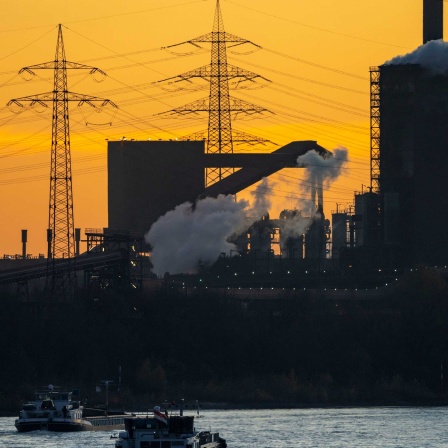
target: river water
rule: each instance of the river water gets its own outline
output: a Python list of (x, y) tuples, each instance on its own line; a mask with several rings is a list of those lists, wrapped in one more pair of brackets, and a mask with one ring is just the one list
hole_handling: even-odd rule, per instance
[[(217, 430), (227, 441), (228, 448), (381, 448), (448, 448), (448, 407), (376, 407), (374, 408), (351, 408), (275, 410), (207, 410), (194, 422), (198, 430)], [(114, 448), (113, 431), (70, 433), (52, 433), (45, 431), (37, 431), (29, 433), (18, 433), (14, 426), (14, 418), (0, 418), (0, 447), (13, 448), (103, 448)]]

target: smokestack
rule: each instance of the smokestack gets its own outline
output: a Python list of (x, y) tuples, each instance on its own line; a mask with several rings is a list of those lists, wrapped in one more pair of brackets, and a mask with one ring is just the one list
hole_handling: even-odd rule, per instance
[(27, 230), (22, 230), (22, 259), (26, 259), (27, 251), (26, 247), (27, 245)]
[(423, 0), (423, 44), (424, 44), (431, 40), (436, 40), (443, 39), (443, 0)]
[(80, 255), (80, 247), (81, 233), (81, 229), (79, 228), (75, 228), (75, 255), (78, 256)]
[(317, 192), (318, 196), (317, 211), (323, 215), (323, 179), (321, 173), (319, 173), (316, 180)]
[[(315, 207), (316, 211), (323, 214), (323, 177), (321, 172), (316, 172), (314, 179), (310, 182), (312, 182), (311, 189), (311, 201)], [(317, 195), (317, 200), (315, 199)]]

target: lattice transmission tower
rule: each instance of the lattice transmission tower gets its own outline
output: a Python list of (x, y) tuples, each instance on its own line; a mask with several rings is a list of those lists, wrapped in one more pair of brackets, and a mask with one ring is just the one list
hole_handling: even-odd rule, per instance
[[(90, 74), (98, 73), (105, 75), (99, 68), (89, 66), (66, 60), (61, 24), (59, 24), (55, 57), (54, 61), (39, 64), (22, 68), (19, 73), (26, 73), (34, 75), (34, 70), (54, 70), (54, 86), (53, 91), (9, 100), (8, 105), (23, 107), (27, 104), (32, 107), (38, 105), (48, 107), (48, 103), (52, 102), (52, 132), (51, 155), (49, 210), (48, 239), (49, 245), (48, 262), (47, 287), (52, 297), (69, 297), (73, 292), (76, 285), (76, 277), (71, 260), (75, 255), (75, 239), (71, 159), (68, 102), (77, 101), (79, 106), (87, 104), (95, 108), (109, 105), (116, 107), (110, 100), (87, 95), (69, 92), (67, 85), (67, 69), (89, 70)], [(68, 259), (69, 267), (63, 274), (58, 273), (55, 264), (57, 259)]]
[[(210, 64), (158, 82), (161, 83), (168, 82), (172, 84), (184, 81), (189, 82), (196, 77), (207, 80), (210, 86), (209, 97), (185, 105), (160, 114), (161, 115), (180, 115), (195, 114), (202, 112), (208, 112), (208, 128), (209, 129), (182, 137), (181, 140), (192, 139), (203, 139), (206, 135), (206, 153), (233, 153), (234, 143), (258, 144), (269, 141), (240, 131), (235, 131), (232, 127), (232, 119), (242, 115), (262, 114), (269, 111), (263, 107), (230, 96), (230, 83), (235, 88), (247, 88), (255, 86), (259, 80), (270, 82), (269, 80), (257, 74), (227, 63), (227, 49), (246, 44), (261, 48), (250, 41), (232, 34), (225, 32), (220, 6), (221, 1), (217, 0), (212, 32), (184, 42), (163, 48), (167, 49), (186, 44), (190, 44), (199, 48), (201, 43), (211, 43), (211, 60)], [(220, 180), (233, 172), (234, 167), (224, 168), (218, 167), (216, 168), (208, 168), (206, 172), (206, 186), (210, 185)]]

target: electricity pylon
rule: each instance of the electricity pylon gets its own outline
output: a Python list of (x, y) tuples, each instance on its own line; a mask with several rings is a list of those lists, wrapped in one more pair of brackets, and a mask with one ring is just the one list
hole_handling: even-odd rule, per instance
[[(70, 142), (69, 121), (69, 112), (68, 105), (69, 101), (77, 101), (79, 106), (86, 104), (96, 108), (96, 103), (100, 103), (100, 107), (109, 104), (116, 107), (110, 100), (71, 92), (67, 88), (67, 69), (84, 70), (89, 70), (90, 74), (98, 73), (105, 75), (100, 69), (66, 60), (61, 24), (59, 24), (55, 60), (48, 62), (22, 68), (19, 73), (28, 73), (34, 75), (34, 70), (49, 69), (54, 70), (54, 90), (50, 92), (23, 97), (10, 100), (8, 105), (14, 104), (20, 107), (24, 107), (24, 103), (29, 103), (30, 107), (37, 105), (48, 107), (47, 102), (53, 102), (50, 183), (49, 214), (48, 236), (49, 242), (47, 283), (48, 292), (54, 297), (64, 298), (72, 294), (76, 285), (76, 277), (71, 260), (75, 255), (75, 240)], [(69, 269), (63, 274), (58, 273), (55, 265), (56, 259), (67, 258)]]
[[(171, 110), (162, 114), (180, 115), (193, 114), (200, 112), (208, 112), (208, 130), (183, 137), (182, 139), (202, 139), (206, 134), (206, 153), (233, 153), (233, 142), (253, 144), (266, 142), (267, 140), (242, 132), (232, 130), (232, 116), (259, 114), (267, 111), (267, 109), (230, 96), (229, 91), (231, 82), (238, 88), (242, 88), (248, 83), (254, 86), (259, 80), (270, 81), (257, 74), (227, 63), (227, 48), (249, 44), (260, 47), (250, 41), (225, 32), (219, 0), (217, 0), (212, 32), (185, 42), (165, 47), (167, 49), (185, 44), (190, 44), (199, 48), (201, 43), (211, 43), (211, 60), (210, 64), (181, 74), (174, 77), (165, 79), (158, 82), (165, 82), (176, 83), (184, 81), (190, 82), (194, 77), (208, 80), (210, 87), (208, 99), (202, 99)], [(206, 174), (206, 186), (210, 185), (220, 180), (233, 172), (234, 168), (218, 168), (208, 168)]]

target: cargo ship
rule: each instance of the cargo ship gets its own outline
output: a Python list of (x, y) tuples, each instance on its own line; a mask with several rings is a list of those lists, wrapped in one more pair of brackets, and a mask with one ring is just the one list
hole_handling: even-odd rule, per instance
[(219, 432), (205, 431), (196, 431), (194, 424), (194, 416), (184, 416), (182, 409), (178, 415), (169, 415), (167, 410), (162, 410), (159, 406), (155, 406), (152, 414), (142, 415), (135, 415), (124, 417), (124, 422), (125, 430), (118, 433), (115, 443), (115, 448), (145, 448), (149, 447), (178, 448), (227, 448), (226, 440), (219, 436)]
[(107, 415), (88, 417), (83, 416), (83, 407), (80, 401), (73, 398), (73, 393), (65, 390), (60, 390), (50, 384), (45, 390), (39, 390), (34, 393), (34, 398), (30, 401), (24, 404), (19, 414), (19, 418), (15, 420), (15, 427), (20, 432), (27, 432), (37, 430), (44, 430), (58, 432), (67, 432), (120, 429), (124, 427), (124, 418), (127, 414), (117, 415)]

